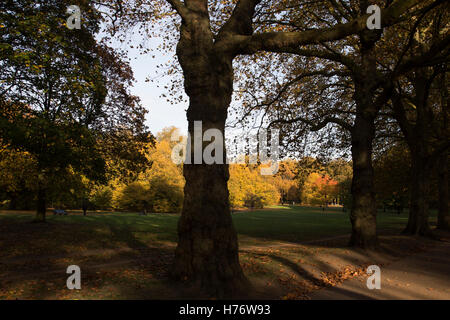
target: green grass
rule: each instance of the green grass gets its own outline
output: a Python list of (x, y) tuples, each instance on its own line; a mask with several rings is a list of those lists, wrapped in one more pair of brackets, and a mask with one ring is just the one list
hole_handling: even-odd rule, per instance
[[(351, 226), (348, 212), (344, 212), (338, 208), (329, 208), (323, 212), (321, 208), (303, 207), (281, 207), (277, 206), (272, 208), (272, 210), (261, 210), (236, 214), (233, 219), (239, 235), (244, 235), (249, 237), (292, 242), (298, 242), (316, 239), (332, 237), (347, 234), (351, 232)], [(386, 231), (399, 231), (406, 226), (408, 219), (408, 214), (406, 211), (399, 215), (392, 212), (379, 212), (377, 218), (377, 225), (379, 230)], [(435, 212), (430, 219), (431, 224), (436, 221)]]
[[(16, 277), (0, 288), (0, 299), (32, 299), (36, 298), (51, 299), (119, 299), (175, 297), (178, 290), (167, 289), (166, 276), (171, 264), (177, 239), (177, 226), (179, 215), (150, 214), (146, 216), (130, 213), (96, 213), (85, 217), (80, 215), (58, 216), (48, 215), (46, 224), (34, 224), (32, 213), (1, 212), (0, 217), (0, 275)], [(333, 245), (328, 248), (308, 245), (292, 246), (276, 246), (281, 242), (294, 243), (349, 234), (351, 227), (348, 214), (339, 209), (330, 208), (323, 212), (320, 208), (276, 206), (263, 210), (243, 211), (233, 214), (233, 221), (238, 234), (240, 249), (240, 261), (244, 271), (250, 278), (277, 283), (292, 283), (292, 266), (299, 264), (295, 270), (308, 264), (316, 265), (314, 259), (320, 250), (326, 250), (345, 255), (345, 249)], [(70, 264), (83, 266), (85, 289), (81, 292), (68, 292), (65, 288), (65, 277), (49, 273), (45, 270), (64, 270)], [(407, 214), (385, 213), (380, 212), (378, 216), (378, 227), (381, 233), (400, 233), (407, 223)], [(430, 222), (435, 222), (436, 218), (434, 213)], [(114, 263), (126, 261), (126, 265)], [(95, 269), (98, 265), (102, 266), (101, 270)], [(341, 239), (342, 244), (347, 240)]]
[[(275, 206), (264, 210), (244, 211), (233, 214), (233, 219), (237, 232), (242, 239), (251, 238), (262, 241), (266, 240), (277, 241), (298, 242), (330, 237), (351, 233), (351, 226), (348, 212), (343, 212), (338, 208), (329, 208), (325, 211), (319, 208), (292, 206)], [(75, 224), (79, 226), (94, 230), (108, 229), (112, 232), (125, 233), (131, 233), (141, 241), (146, 242), (150, 240), (176, 242), (177, 238), (177, 231), (178, 215), (169, 215), (151, 214), (146, 216), (130, 213), (105, 213), (103, 214), (89, 215), (85, 217), (80, 215), (58, 216), (48, 215), (47, 220), (50, 225), (65, 224)], [(377, 222), (379, 230), (401, 230), (407, 223), (408, 215), (406, 211), (401, 215), (391, 212), (378, 212)], [(0, 214), (0, 223), (25, 223), (32, 220), (32, 216), (25, 214)], [(436, 219), (435, 212), (429, 220), (433, 223)]]

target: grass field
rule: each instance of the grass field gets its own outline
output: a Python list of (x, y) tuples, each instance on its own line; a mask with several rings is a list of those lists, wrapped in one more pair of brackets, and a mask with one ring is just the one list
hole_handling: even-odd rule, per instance
[[(178, 215), (163, 215), (153, 214), (146, 216), (129, 213), (95, 213), (84, 217), (78, 214), (66, 216), (48, 216), (48, 224), (32, 224), (32, 213), (1, 212), (0, 217), (0, 299), (118, 299), (151, 299), (180, 298), (187, 294), (173, 287), (166, 277), (176, 244)], [(351, 251), (346, 247), (350, 226), (348, 214), (337, 208), (324, 211), (318, 208), (284, 207), (279, 206), (257, 211), (241, 211), (232, 215), (239, 236), (240, 260), (245, 273), (259, 289), (259, 293), (267, 298), (298, 297), (310, 290), (332, 282), (332, 274), (350, 265), (356, 268), (366, 262), (367, 257), (356, 251)], [(378, 226), (384, 242), (393, 255), (396, 247), (402, 254), (412, 249), (412, 245), (404, 246), (406, 239), (397, 235), (407, 222), (407, 214), (379, 213)], [(67, 277), (65, 270), (71, 264), (79, 265), (82, 270), (83, 289), (79, 291), (67, 290), (65, 284)], [(434, 215), (430, 220), (435, 223)]]

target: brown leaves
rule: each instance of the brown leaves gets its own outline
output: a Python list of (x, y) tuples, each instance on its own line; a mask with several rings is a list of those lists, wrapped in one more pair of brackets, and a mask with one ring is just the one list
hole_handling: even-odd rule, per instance
[(351, 266), (347, 266), (345, 267), (340, 271), (333, 273), (328, 273), (324, 272), (323, 271), (321, 280), (325, 287), (326, 286), (334, 286), (338, 285), (344, 281), (348, 279), (362, 275), (365, 275), (365, 270), (368, 268), (366, 267), (370, 264), (364, 264), (366, 265), (358, 266), (359, 267)]

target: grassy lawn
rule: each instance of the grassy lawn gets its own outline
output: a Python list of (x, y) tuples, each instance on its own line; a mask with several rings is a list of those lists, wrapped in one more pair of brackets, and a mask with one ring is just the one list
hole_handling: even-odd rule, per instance
[[(80, 215), (58, 216), (49, 215), (47, 224), (32, 224), (32, 213), (21, 213), (1, 212), (0, 217), (0, 299), (118, 299), (141, 298), (158, 299), (183, 297), (182, 293), (173, 288), (166, 278), (176, 244), (178, 215), (162, 215), (154, 214), (145, 216), (129, 213), (96, 213), (84, 217)], [(336, 270), (345, 265), (344, 257), (358, 259), (345, 246), (350, 229), (349, 215), (336, 208), (323, 211), (319, 208), (291, 207), (273, 207), (264, 210), (244, 211), (233, 214), (233, 219), (239, 236), (241, 264), (248, 277), (266, 292), (268, 287), (273, 289), (269, 298), (283, 297), (302, 287), (317, 287), (322, 283), (314, 273), (316, 269), (329, 272), (327, 264), (333, 264)], [(378, 217), (379, 230), (385, 234), (398, 234), (407, 222), (407, 214), (380, 213)], [(70, 291), (65, 288), (66, 275), (64, 270), (71, 264), (79, 265), (82, 270), (83, 291)], [(318, 245), (306, 244), (312, 240), (337, 237), (343, 235), (342, 239)], [(332, 256), (334, 262), (323, 262)], [(434, 223), (436, 218), (430, 219)]]
[[(254, 240), (298, 242), (332, 237), (351, 233), (351, 226), (348, 212), (344, 212), (339, 208), (329, 208), (323, 212), (321, 208), (301, 207), (287, 207), (275, 206), (266, 210), (262, 210), (239, 213), (234, 215), (234, 222), (239, 236), (243, 239), (249, 238)], [(398, 231), (405, 227), (408, 219), (408, 215), (406, 211), (401, 215), (391, 212), (384, 213), (379, 211), (377, 219), (378, 229), (386, 231)], [(433, 224), (436, 218), (434, 214), (430, 220)]]

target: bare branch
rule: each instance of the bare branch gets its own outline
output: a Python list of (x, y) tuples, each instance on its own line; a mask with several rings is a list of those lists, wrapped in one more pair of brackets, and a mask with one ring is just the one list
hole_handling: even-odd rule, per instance
[(433, 43), (429, 50), (423, 54), (418, 56), (414, 56), (408, 59), (404, 59), (403, 63), (397, 65), (394, 75), (397, 76), (403, 73), (407, 72), (416, 67), (421, 66), (430, 66), (438, 64), (444, 62), (448, 61), (448, 57), (450, 48), (450, 32), (448, 32), (446, 36), (441, 40)]
[(188, 20), (189, 11), (187, 7), (179, 0), (166, 0), (172, 7), (181, 17), (182, 19), (187, 20)]
[(221, 38), (224, 34), (229, 33), (234, 34), (252, 36), (253, 32), (252, 20), (255, 13), (255, 9), (257, 5), (262, 1), (260, 0), (240, 0), (235, 7), (232, 15), (226, 23), (224, 24), (219, 33), (218, 38)]
[[(259, 51), (280, 52), (284, 52), (297, 49), (300, 45), (314, 44), (341, 39), (353, 34), (363, 31), (367, 28), (367, 20), (370, 15), (365, 15), (344, 24), (339, 24), (333, 27), (299, 32), (271, 32), (256, 34), (249, 36), (235, 36), (233, 40), (240, 44), (238, 50), (240, 54), (252, 54)], [(382, 9), (382, 26), (387, 27), (397, 23), (405, 12), (411, 8), (421, 3), (421, 0), (398, 0), (386, 9)]]
[(315, 132), (320, 130), (330, 123), (334, 123), (349, 131), (353, 130), (352, 129), (352, 126), (347, 122), (342, 119), (341, 119), (334, 117), (327, 117), (323, 120), (318, 123), (316, 123), (312, 120), (307, 119), (302, 117), (298, 117), (293, 119), (288, 120), (280, 119), (272, 121), (269, 125), (269, 128), (278, 123), (285, 124), (292, 124), (298, 122), (302, 122), (310, 126), (310, 130)]
[(341, 63), (343, 65), (344, 65), (352, 71), (354, 71), (358, 69), (357, 65), (350, 59), (343, 54), (335, 51), (328, 51), (317, 49), (299, 48), (295, 48), (297, 49), (288, 50), (284, 53), (288, 53), (297, 54), (306, 57), (315, 57)]

